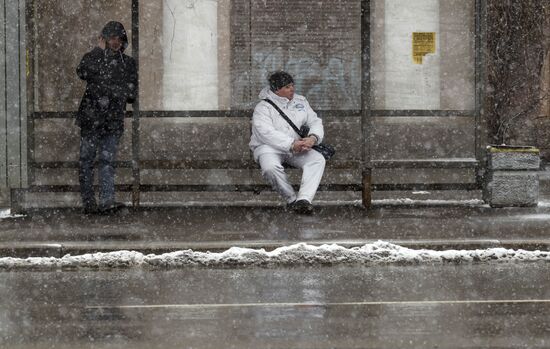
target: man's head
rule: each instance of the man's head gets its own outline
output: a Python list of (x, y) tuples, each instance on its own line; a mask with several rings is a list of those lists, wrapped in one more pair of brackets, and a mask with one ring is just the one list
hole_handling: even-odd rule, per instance
[(278, 71), (270, 75), (268, 79), (271, 91), (272, 91), (276, 94), (281, 97), (285, 97), (290, 100), (292, 100), (294, 96), (294, 81), (291, 75), (283, 71)]
[(120, 22), (112, 21), (106, 24), (102, 30), (101, 36), (105, 41), (106, 47), (114, 51), (124, 51), (128, 45), (128, 40), (126, 32), (123, 25)]

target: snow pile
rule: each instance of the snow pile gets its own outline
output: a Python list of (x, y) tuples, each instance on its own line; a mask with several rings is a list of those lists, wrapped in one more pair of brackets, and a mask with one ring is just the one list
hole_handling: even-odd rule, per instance
[[(373, 199), (371, 204), (374, 206), (398, 206), (405, 205), (409, 206), (413, 205), (420, 206), (484, 206), (488, 207), (483, 200), (477, 199), (452, 200), (442, 199), (423, 199), (403, 197), (404, 198)], [(363, 207), (363, 201), (361, 200), (344, 201), (346, 200), (332, 201), (316, 200), (314, 204), (321, 206), (348, 205)], [(412, 192), (416, 195), (427, 195), (431, 192), (424, 192)]]
[(24, 217), (24, 215), (15, 215), (11, 214), (11, 210), (9, 209), (0, 209), (0, 221), (1, 219), (10, 218), (15, 218)]
[(498, 248), (479, 250), (449, 250), (445, 251), (423, 250), (414, 250), (383, 241), (380, 241), (360, 247), (348, 248), (337, 245), (330, 245), (314, 246), (303, 243), (283, 247), (270, 251), (234, 247), (220, 253), (198, 252), (187, 250), (158, 255), (152, 254), (146, 255), (133, 251), (120, 251), (116, 252), (87, 254), (79, 256), (67, 255), (61, 258), (29, 258), (25, 259), (11, 258), (0, 258), (0, 269), (30, 268), (35, 269), (70, 268), (128, 268), (132, 267), (167, 268), (191, 266), (205, 266), (212, 267), (235, 266), (313, 265), (354, 264), (370, 265), (391, 264), (451, 263), (474, 262), (519, 262), (550, 261), (550, 252), (517, 250)]
[(445, 206), (449, 205), (456, 206), (481, 206), (485, 205), (484, 201), (476, 199), (466, 200), (448, 200), (426, 199), (398, 198), (394, 199), (385, 199), (373, 200), (372, 203), (374, 205), (383, 205), (387, 206), (392, 205), (410, 205), (441, 206)]

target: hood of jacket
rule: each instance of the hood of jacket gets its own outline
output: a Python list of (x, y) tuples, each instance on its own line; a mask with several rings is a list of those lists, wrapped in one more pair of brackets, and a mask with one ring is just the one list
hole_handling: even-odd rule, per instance
[[(280, 104), (285, 105), (291, 102), (290, 100), (289, 100), (285, 97), (281, 97), (277, 95), (273, 92), (271, 91), (270, 87), (264, 87), (260, 92), (258, 96), (258, 98), (262, 100), (268, 98)], [(304, 100), (305, 98), (304, 97), (300, 95), (295, 93), (292, 102), (293, 101)]]
[(115, 21), (109, 21), (104, 27), (101, 32), (102, 37), (106, 39), (110, 37), (116, 36), (121, 38), (122, 44), (121, 51), (123, 52), (128, 46), (128, 39), (127, 34), (124, 27), (122, 23)]
[(271, 96), (270, 93), (271, 91), (269, 87), (264, 87), (260, 92), (258, 96), (258, 98), (263, 100), (263, 99), (272, 97)]

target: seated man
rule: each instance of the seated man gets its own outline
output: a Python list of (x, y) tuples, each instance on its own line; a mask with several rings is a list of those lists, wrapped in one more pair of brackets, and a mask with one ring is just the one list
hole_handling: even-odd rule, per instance
[[(286, 201), (289, 208), (300, 214), (309, 214), (313, 213), (312, 201), (322, 178), (325, 166), (325, 159), (320, 153), (312, 149), (312, 146), (321, 142), (324, 135), (322, 121), (312, 109), (305, 97), (294, 93), (294, 80), (290, 74), (282, 71), (271, 74), (268, 79), (270, 86), (263, 89), (259, 95), (260, 101), (255, 108), (252, 120), (252, 133), (249, 145), (253, 153), (255, 161), (259, 163), (263, 176)], [(283, 166), (283, 162), (303, 170), (302, 178), (299, 192), (296, 194), (288, 179)], [(265, 98), (276, 104), (282, 112), (287, 115), (297, 128), (304, 126), (309, 127), (308, 137), (302, 138), (274, 107)]]

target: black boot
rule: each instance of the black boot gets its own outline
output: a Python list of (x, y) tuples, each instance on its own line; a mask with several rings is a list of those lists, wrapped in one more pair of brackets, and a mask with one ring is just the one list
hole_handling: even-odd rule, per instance
[(96, 203), (94, 202), (90, 202), (92, 203), (87, 203), (83, 204), (83, 206), (82, 213), (86, 215), (94, 214), (98, 213), (98, 207)]
[(297, 200), (292, 207), (293, 211), (299, 214), (307, 215), (311, 215), (313, 212), (313, 208), (312, 204), (308, 201), (304, 199), (300, 199), (302, 200)]
[(126, 207), (125, 204), (116, 202), (105, 206), (102, 206), (98, 208), (98, 213), (102, 215), (109, 215), (117, 213), (119, 211), (125, 207)]

